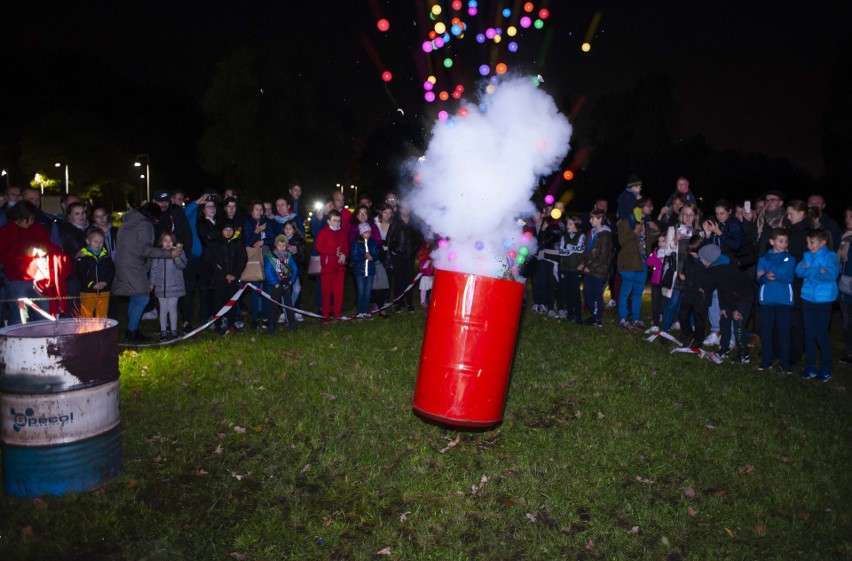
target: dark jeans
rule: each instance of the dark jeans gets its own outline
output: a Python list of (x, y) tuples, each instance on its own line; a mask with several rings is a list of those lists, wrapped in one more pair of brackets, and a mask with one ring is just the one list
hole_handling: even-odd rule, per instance
[(560, 310), (565, 310), (567, 315), (567, 320), (581, 321), (582, 317), (581, 291), (582, 273), (575, 271), (560, 271), (559, 289), (558, 296), (558, 305)]
[[(194, 307), (196, 283), (198, 285), (200, 278), (200, 258), (194, 257), (189, 257), (183, 272), (185, 288), (185, 296), (181, 297), (179, 301), (179, 311), (183, 322), (192, 324)], [(203, 320), (209, 316), (205, 316), (206, 308), (203, 297), (200, 306), (199, 320)]]
[(653, 325), (659, 326), (662, 325), (664, 310), (667, 304), (668, 299), (662, 293), (662, 286), (653, 284), (651, 286), (652, 315), (651, 320)]
[(354, 274), (356, 289), (357, 314), (370, 312), (369, 311), (373, 280), (376, 275), (372, 275)]
[(601, 279), (585, 273), (583, 284), (583, 298), (591, 313), (595, 322), (600, 322), (604, 307), (603, 296), (605, 279)]
[(673, 323), (678, 316), (678, 312), (682, 294), (682, 290), (678, 289), (674, 289), (671, 294), (671, 295), (667, 300), (663, 312), (663, 319), (661, 327), (662, 330), (666, 331), (670, 330)]
[(829, 331), (832, 303), (814, 303), (802, 300), (802, 313), (804, 322), (805, 348), (807, 366), (817, 368), (817, 346), (820, 352), (822, 369), (830, 369), (831, 359)]
[(761, 366), (765, 368), (770, 366), (776, 357), (776, 353), (782, 369), (786, 371), (790, 369), (789, 345), (781, 344), (777, 345), (777, 354), (775, 347), (775, 341), (789, 341), (790, 335), (790, 322), (792, 306), (776, 305), (760, 305), (760, 320), (762, 352)]
[[(398, 255), (392, 255), (391, 260), (393, 270), (394, 298), (399, 297), (412, 281), (415, 275), (414, 257)], [(413, 307), (413, 290), (409, 290), (402, 299), (396, 302), (396, 309), (402, 308), (404, 304), (410, 307)]]
[[(723, 352), (729, 350), (732, 330), (736, 345), (741, 354), (749, 351), (745, 339), (745, 325), (749, 319), (753, 303), (753, 299), (735, 301), (730, 307), (724, 309), (725, 313), (725, 317), (720, 317), (720, 338), (721, 336), (720, 351)], [(743, 316), (739, 320), (735, 320), (733, 316), (736, 310)]]
[[(286, 306), (292, 306), (292, 287), (279, 284), (277, 287), (264, 283), (263, 288), (265, 293), (269, 294), (274, 302), (280, 302)], [(275, 332), (277, 321), (282, 309), (269, 300), (264, 297), (263, 304), (264, 314), (267, 320), (267, 330), (270, 334)], [(288, 328), (291, 332), (296, 330), (295, 312), (289, 308), (284, 308), (283, 310), (286, 314)]]
[(553, 308), (556, 280), (553, 274), (554, 268), (554, 262), (543, 259), (537, 259), (534, 265), (532, 283), (534, 305), (544, 305), (548, 310)]
[[(222, 286), (217, 286), (214, 288), (215, 314), (230, 300), (231, 300), (239, 289), (239, 282), (235, 282), (234, 284)], [(233, 326), (236, 319), (236, 303), (225, 313), (224, 317), (228, 319), (228, 325)], [(216, 323), (217, 328), (222, 328), (222, 318), (219, 318)]]
[(679, 305), (678, 318), (681, 328), (681, 339), (684, 345), (689, 345), (692, 339), (691, 346), (701, 348), (705, 335), (705, 329), (708, 322), (708, 318), (709, 296), (700, 293), (684, 298), (682, 294)]

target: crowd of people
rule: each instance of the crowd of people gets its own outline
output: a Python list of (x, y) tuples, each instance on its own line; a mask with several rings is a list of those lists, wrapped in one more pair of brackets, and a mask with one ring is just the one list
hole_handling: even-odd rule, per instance
[[(675, 190), (656, 214), (653, 199), (642, 195), (642, 181), (633, 174), (619, 197), (614, 220), (610, 219), (608, 201), (599, 198), (586, 216), (566, 215), (560, 204), (544, 206), (534, 217), (529, 227), (536, 235), (540, 246), (531, 274), (533, 301), (531, 311), (591, 326), (602, 326), (602, 315), (608, 306), (616, 309), (618, 328), (662, 335), (694, 350), (718, 346), (721, 358), (747, 364), (756, 359), (748, 343), (759, 341), (758, 370), (767, 370), (777, 361), (781, 372), (790, 373), (794, 367), (801, 367), (800, 377), (828, 381), (833, 376), (829, 329), (835, 304), (840, 306), (845, 351), (838, 363), (852, 365), (852, 266), (848, 249), (852, 240), (852, 208), (845, 208), (843, 230), (827, 211), (822, 194), (786, 201), (784, 192), (768, 191), (756, 200), (735, 204), (721, 198), (704, 214), (686, 178), (678, 178)], [(651, 286), (651, 310), (642, 311), (642, 297), (648, 282)], [(591, 316), (583, 321), (580, 308), (581, 286), (583, 301)], [(608, 283), (612, 299), (605, 305), (603, 296)]]
[[(334, 190), (323, 204), (309, 212), (296, 181), (273, 202), (254, 200), (243, 207), (235, 190), (207, 190), (196, 200), (187, 202), (185, 191), (155, 191), (152, 201), (124, 214), (117, 229), (105, 207), (89, 208), (77, 195), (62, 195), (58, 217), (43, 211), (38, 189), (8, 187), (0, 214), (0, 262), (3, 268), (3, 322), (13, 325), (28, 317), (30, 309), (16, 305), (21, 297), (48, 303), (51, 314), (86, 317), (117, 317), (117, 296), (128, 299), (125, 339), (134, 343), (150, 340), (138, 327), (154, 297), (162, 340), (174, 339), (209, 321), (249, 280), (271, 297), (264, 298), (252, 289), (211, 326), (224, 335), (250, 327), (275, 333), (279, 326), (292, 331), (304, 317), (300, 314), (305, 278), (315, 279), (315, 308), (326, 323), (343, 317), (344, 291), (355, 289), (356, 319), (388, 318), (389, 302), (399, 311), (414, 311), (414, 291), (409, 286), (419, 273), (420, 306), (427, 307), (434, 269), (429, 256), (435, 241), (424, 235), (412, 210), (392, 191), (378, 205), (364, 195), (352, 211), (344, 204), (344, 193)], [(838, 362), (852, 365), (852, 267), (848, 256), (852, 237), (852, 209), (845, 209), (843, 228), (827, 213), (822, 195), (787, 201), (780, 191), (768, 191), (756, 200), (735, 205), (726, 200), (716, 200), (705, 216), (686, 178), (678, 178), (675, 189), (657, 213), (651, 198), (642, 195), (642, 180), (633, 174), (617, 199), (615, 215), (609, 213), (609, 201), (599, 198), (584, 216), (567, 213), (560, 203), (546, 205), (526, 220), (526, 228), (538, 241), (538, 252), (525, 268), (532, 287), (532, 312), (584, 325), (601, 326), (606, 309), (615, 309), (619, 328), (678, 335), (681, 345), (695, 349), (719, 346), (720, 356), (746, 364), (753, 360), (747, 333), (759, 333), (761, 371), (777, 362), (782, 373), (802, 364), (801, 377), (831, 379), (830, 322), (835, 303), (841, 307), (845, 352)], [(650, 282), (651, 308), (643, 312), (643, 295)], [(306, 223), (314, 240), (308, 250)], [(603, 300), (608, 285), (611, 299)]]

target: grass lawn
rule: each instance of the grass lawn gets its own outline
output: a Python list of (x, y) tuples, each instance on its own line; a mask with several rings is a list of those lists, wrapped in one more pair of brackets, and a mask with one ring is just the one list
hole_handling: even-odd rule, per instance
[(647, 344), (639, 333), (618, 329), (610, 316), (602, 329), (580, 327), (524, 312), (504, 422), (492, 431), (454, 431), (423, 422), (410, 411), (426, 314), (420, 309), (384, 320), (326, 325), (308, 319), (294, 335), (242, 333), (224, 338), (208, 334), (165, 348), (121, 351), (124, 472), (119, 478), (96, 492), (73, 496), (0, 500), (0, 560), (154, 560), (403, 559), (408, 560), (555, 559), (852, 559), (852, 436), (849, 392), (852, 370), (837, 365), (833, 381), (823, 384), (740, 365), (717, 365), (685, 354), (670, 355), (662, 343)]

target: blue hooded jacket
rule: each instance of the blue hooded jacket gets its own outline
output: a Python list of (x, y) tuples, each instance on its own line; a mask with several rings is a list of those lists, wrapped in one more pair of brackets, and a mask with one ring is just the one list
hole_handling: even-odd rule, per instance
[(804, 254), (803, 260), (796, 266), (796, 275), (804, 280), (801, 291), (801, 299), (813, 303), (831, 303), (837, 299), (838, 291), (837, 281), (840, 269), (838, 256), (826, 246), (815, 253), (808, 252)]
[[(770, 251), (760, 257), (757, 266), (757, 271), (764, 271), (763, 275), (756, 278), (759, 286), (759, 302), (763, 305), (775, 305), (792, 306), (794, 301), (794, 294), (792, 284), (795, 274), (795, 258), (787, 252), (780, 252)], [(767, 277), (767, 273), (775, 273), (775, 279), (770, 281)]]

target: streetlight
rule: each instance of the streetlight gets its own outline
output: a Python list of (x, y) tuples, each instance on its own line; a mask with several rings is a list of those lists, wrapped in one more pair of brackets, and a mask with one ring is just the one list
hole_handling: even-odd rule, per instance
[(1, 174), (0, 172), (0, 176), (4, 176), (6, 179), (6, 189), (8, 192), (9, 188), (9, 176), (8, 172), (4, 169), (3, 169)]
[(140, 154), (136, 156), (136, 161), (134, 164), (135, 167), (141, 167), (140, 159), (144, 159), (145, 163), (145, 173), (143, 177), (146, 179), (146, 201), (150, 201), (151, 196), (150, 193), (150, 165), (149, 156), (146, 154)]
[(64, 164), (65, 182), (65, 193), (68, 194), (69, 192), (69, 162), (67, 157), (62, 156), (58, 159), (61, 160), (55, 163), (55, 167), (60, 167)]
[(358, 187), (355, 185), (350, 185), (350, 189), (354, 189), (355, 191), (355, 197), (354, 202), (357, 207), (358, 201)]

